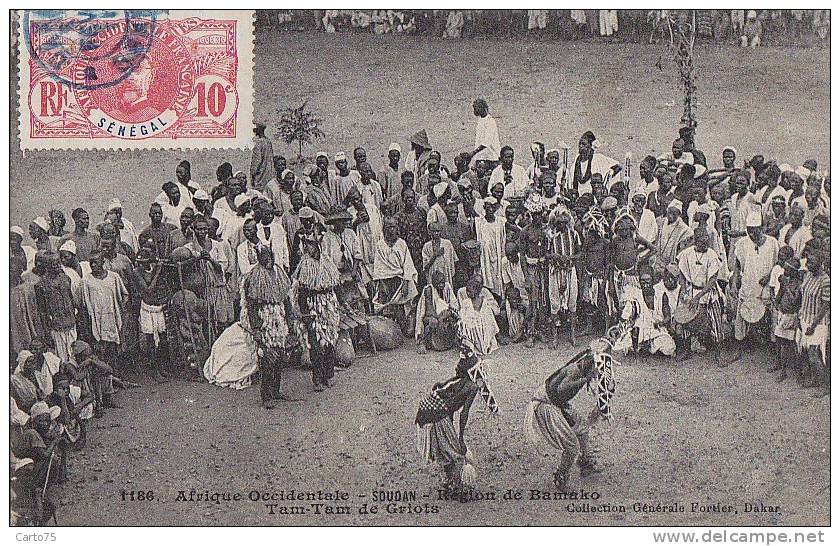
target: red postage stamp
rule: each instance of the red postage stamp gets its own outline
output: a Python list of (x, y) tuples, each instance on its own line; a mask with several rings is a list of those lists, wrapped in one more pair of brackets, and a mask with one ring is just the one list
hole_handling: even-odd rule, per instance
[(31, 10), (19, 12), (19, 123), (21, 146), (24, 150), (57, 149), (245, 148), (252, 140), (253, 96), (253, 11), (86, 10)]

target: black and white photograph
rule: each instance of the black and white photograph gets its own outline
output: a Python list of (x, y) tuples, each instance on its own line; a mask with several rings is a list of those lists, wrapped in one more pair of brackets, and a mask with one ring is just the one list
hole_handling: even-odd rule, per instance
[[(9, 9), (9, 527), (16, 542), (41, 540), (28, 527), (62, 543), (61, 528), (127, 528), (108, 543), (149, 527), (506, 527), (653, 528), (639, 543), (738, 542), (745, 528), (758, 528), (754, 542), (824, 542), (831, 525), (830, 227), (831, 9), (571, 9), (482, 9), (468, 9), (236, 9), (228, 4), (171, 8)], [(85, 543), (106, 543), (102, 530), (91, 529)], [(696, 528), (678, 536), (667, 528)]]

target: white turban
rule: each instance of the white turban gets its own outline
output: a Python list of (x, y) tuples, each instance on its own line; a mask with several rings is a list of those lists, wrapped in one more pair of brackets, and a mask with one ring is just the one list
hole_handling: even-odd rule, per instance
[(394, 142), (390, 144), (388, 151), (397, 151), (401, 153), (401, 147), (398, 143)]
[(199, 189), (195, 192), (194, 196), (194, 200), (205, 200), (209, 201), (210, 197), (208, 193), (203, 189)]
[(236, 208), (238, 208), (243, 204), (249, 201), (249, 198), (244, 194), (240, 194), (235, 197), (234, 202)]
[(19, 226), (15, 225), (10, 228), (10, 233), (15, 233), (19, 235), (20, 237), (24, 237), (25, 233), (23, 229)]
[(334, 159), (335, 162), (346, 160), (346, 155), (343, 151), (335, 154)]
[(667, 209), (674, 208), (681, 212), (682, 211), (683, 203), (678, 199), (672, 199), (667, 206)]
[(66, 251), (71, 253), (75, 256), (77, 253), (77, 248), (76, 243), (72, 240), (67, 240), (59, 249), (59, 251)]
[(322, 151), (320, 151), (316, 153), (315, 158), (317, 161), (317, 158), (322, 157), (328, 159), (329, 157), (327, 153)]
[(752, 209), (748, 214), (746, 220), (746, 227), (762, 227), (762, 218), (761, 214), (758, 210)]
[(40, 216), (33, 220), (33, 223), (37, 225), (43, 229), (44, 231), (48, 231), (49, 229), (49, 223), (44, 217)]
[(115, 198), (114, 198), (109, 201), (107, 208), (107, 212), (109, 212), (118, 209), (122, 209), (122, 205), (119, 199)]

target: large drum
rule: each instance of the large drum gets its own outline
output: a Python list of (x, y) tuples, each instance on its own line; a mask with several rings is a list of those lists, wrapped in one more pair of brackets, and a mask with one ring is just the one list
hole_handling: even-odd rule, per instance
[(750, 324), (758, 323), (764, 316), (766, 311), (766, 306), (763, 300), (759, 297), (748, 297), (740, 301), (739, 306), (739, 315), (744, 321)]

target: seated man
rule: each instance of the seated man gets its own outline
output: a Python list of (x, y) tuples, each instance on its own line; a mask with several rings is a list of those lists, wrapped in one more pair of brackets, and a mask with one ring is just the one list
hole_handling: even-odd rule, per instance
[(417, 295), (417, 272), (406, 242), (399, 237), (399, 226), (395, 220), (388, 218), (385, 222), (384, 237), (376, 243), (372, 276), (373, 290), (372, 305), (375, 313), (391, 314), (399, 324), (404, 333), (411, 332), (409, 315), (414, 299)]
[(454, 309), (455, 303), (451, 285), (440, 270), (432, 272), (431, 283), (425, 286), (418, 302), (415, 326), (415, 335), (418, 345), (418, 353), (425, 354), (427, 350), (444, 351), (454, 348), (457, 342), (457, 315)]

